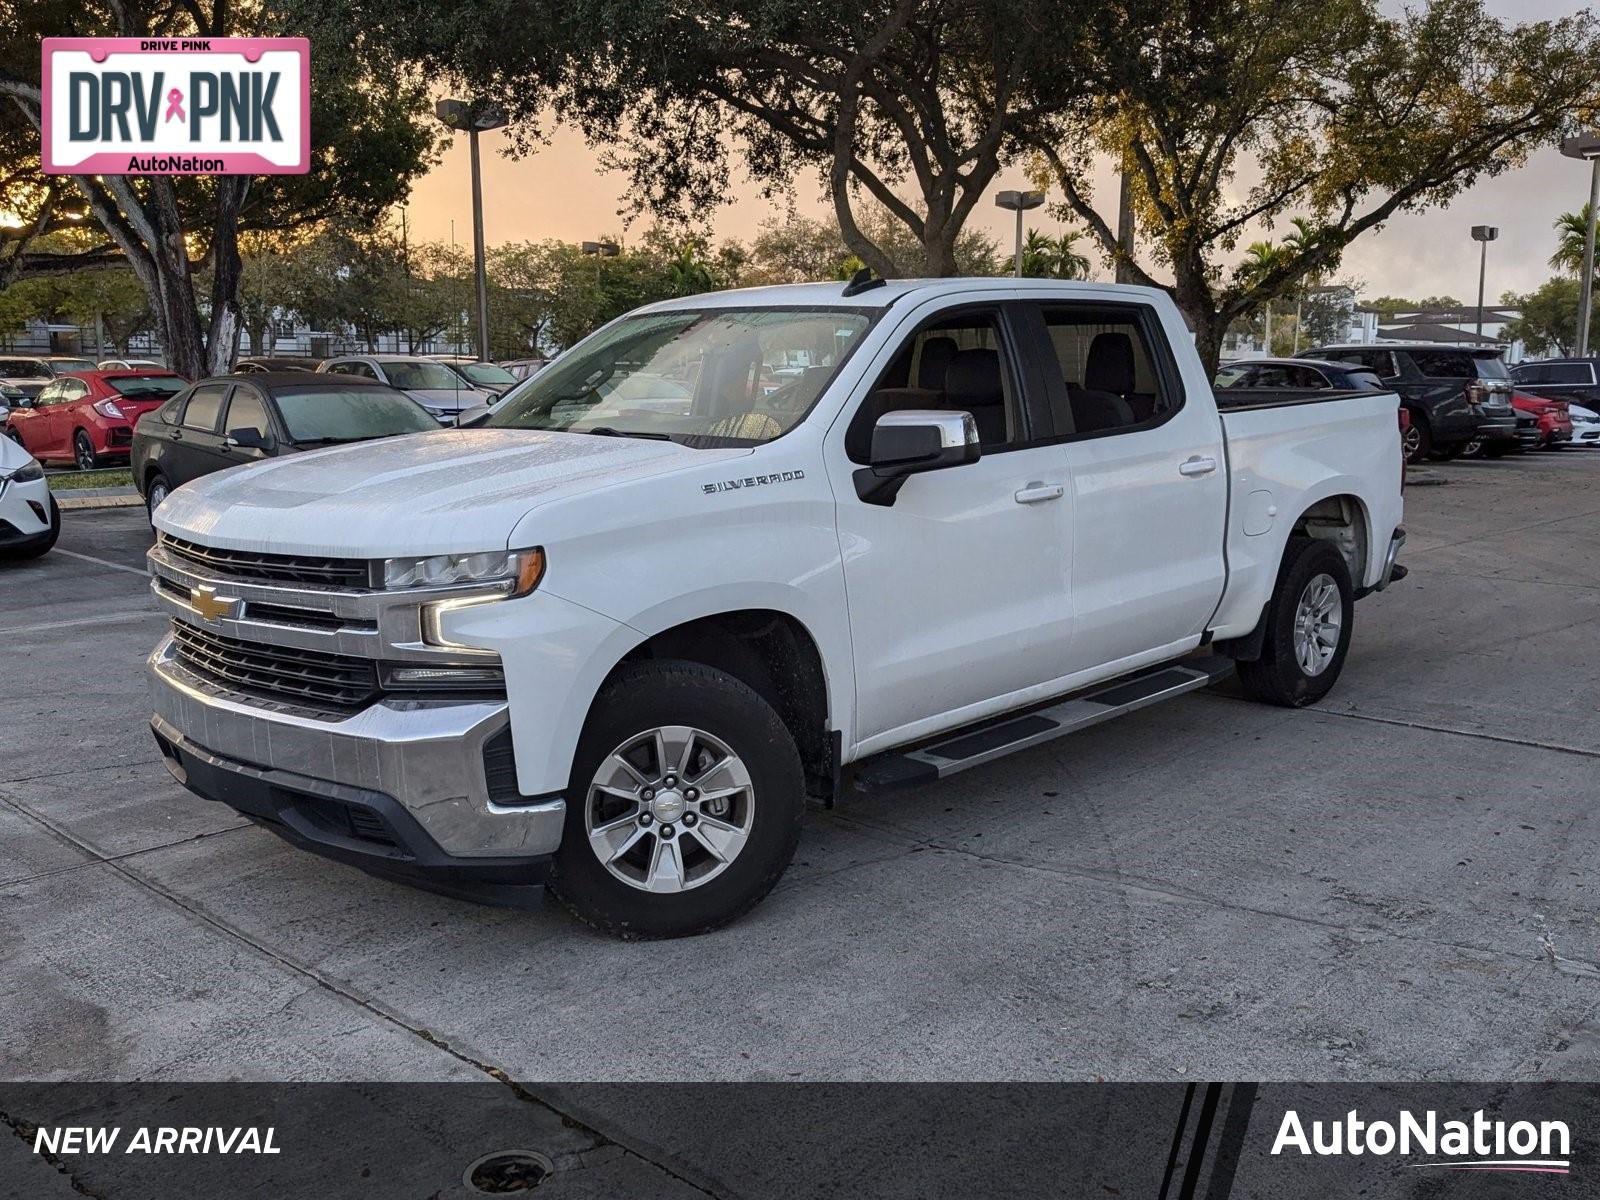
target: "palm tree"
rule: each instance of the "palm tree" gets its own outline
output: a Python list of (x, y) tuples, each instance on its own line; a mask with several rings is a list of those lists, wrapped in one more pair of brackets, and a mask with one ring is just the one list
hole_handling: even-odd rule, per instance
[(1031, 230), (1024, 241), (1022, 272), (1024, 276), (1036, 278), (1082, 279), (1087, 277), (1090, 264), (1086, 256), (1077, 252), (1075, 245), (1081, 234), (1069, 229), (1055, 239), (1037, 230)]
[(1562, 213), (1553, 224), (1557, 237), (1557, 248), (1549, 260), (1549, 265), (1555, 270), (1574, 276), (1581, 274), (1590, 205), (1586, 204), (1577, 212)]
[[(1256, 280), (1273, 268), (1281, 261), (1284, 251), (1270, 242), (1265, 240), (1252, 243), (1247, 247), (1244, 257), (1237, 269), (1237, 273), (1241, 281), (1248, 283)], [(1264, 347), (1267, 354), (1272, 354), (1271, 325), (1272, 312), (1270, 298), (1264, 306)]]
[[(1308, 250), (1315, 239), (1317, 230), (1307, 218), (1297, 216), (1291, 220), (1295, 229), (1284, 238), (1283, 249), (1286, 254), (1299, 255)], [(1307, 291), (1320, 283), (1320, 277), (1307, 274), (1296, 292), (1295, 326), (1292, 353), (1298, 353), (1301, 332), (1303, 299)]]

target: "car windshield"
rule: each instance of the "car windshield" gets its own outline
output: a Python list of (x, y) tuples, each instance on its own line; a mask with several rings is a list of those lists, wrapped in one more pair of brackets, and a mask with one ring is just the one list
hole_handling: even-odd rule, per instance
[(50, 364), (56, 374), (96, 369), (96, 364), (92, 360), (77, 358), (53, 359)]
[(381, 363), (381, 369), (392, 386), (407, 390), (456, 390), (466, 385), (447, 367), (440, 363), (423, 361), (386, 361)]
[(491, 363), (478, 362), (456, 364), (456, 369), (472, 383), (498, 387), (504, 387), (517, 382), (516, 377), (502, 367)]
[(327, 388), (278, 391), (276, 399), (283, 422), (291, 440), (298, 443), (317, 443), (360, 440), (438, 429), (440, 424), (424, 409), (409, 398), (389, 390), (374, 388)]
[(130, 399), (162, 399), (175, 394), (187, 386), (184, 380), (175, 376), (143, 376), (133, 377), (113, 378), (106, 380), (107, 384), (119, 394)]
[(697, 447), (754, 445), (780, 437), (804, 417), (871, 322), (871, 315), (858, 309), (797, 308), (759, 309), (712, 308), (627, 316), (591, 337), (512, 391), (487, 423), (492, 427), (565, 431), (662, 438)]

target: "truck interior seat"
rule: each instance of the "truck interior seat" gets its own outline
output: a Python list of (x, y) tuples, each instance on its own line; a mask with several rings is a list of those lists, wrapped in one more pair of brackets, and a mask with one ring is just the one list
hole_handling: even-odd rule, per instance
[(947, 336), (937, 336), (926, 339), (921, 348), (917, 371), (916, 387), (936, 392), (944, 390), (946, 372), (950, 362), (959, 351), (955, 339)]
[(1135, 424), (1138, 418), (1127, 397), (1135, 391), (1136, 377), (1133, 344), (1127, 334), (1119, 332), (1102, 332), (1093, 339), (1086, 359), (1083, 384), (1079, 386), (1068, 380), (1067, 386), (1075, 430), (1079, 432), (1092, 432)]
[(951, 359), (945, 372), (945, 409), (970, 411), (977, 426), (981, 445), (994, 445), (1006, 442), (1008, 435), (1004, 387), (998, 352), (990, 349), (958, 350)]

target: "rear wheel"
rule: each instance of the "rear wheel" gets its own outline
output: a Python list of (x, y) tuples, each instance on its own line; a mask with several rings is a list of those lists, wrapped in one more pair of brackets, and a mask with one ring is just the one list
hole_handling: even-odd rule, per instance
[(79, 430), (76, 434), (74, 440), (74, 458), (75, 464), (79, 470), (87, 471), (95, 469), (101, 465), (101, 460), (95, 451), (91, 440), (85, 431)]
[(580, 740), (567, 795), (566, 827), (553, 867), (550, 888), (577, 916), (599, 929), (625, 937), (675, 937), (713, 930), (743, 915), (771, 890), (795, 854), (805, 805), (803, 771), (794, 741), (773, 707), (754, 690), (725, 672), (686, 662), (647, 662), (623, 668), (599, 696)]
[(1433, 449), (1433, 438), (1426, 417), (1412, 409), (1410, 416), (1410, 422), (1402, 437), (1402, 443), (1407, 463), (1415, 464), (1424, 461)]
[(1341, 671), (1352, 636), (1354, 592), (1345, 558), (1330, 542), (1297, 536), (1290, 539), (1273, 596), (1266, 609), (1267, 626), (1260, 660), (1239, 663), (1238, 673), (1245, 690), (1255, 699), (1296, 708), (1318, 701), (1331, 690)]

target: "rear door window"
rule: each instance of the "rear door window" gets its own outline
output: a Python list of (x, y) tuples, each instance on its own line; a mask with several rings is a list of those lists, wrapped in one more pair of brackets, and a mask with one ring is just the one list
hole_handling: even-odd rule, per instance
[(1477, 377), (1477, 372), (1471, 355), (1460, 351), (1418, 349), (1409, 351), (1409, 356), (1417, 371), (1424, 377), (1450, 379), (1468, 379)]
[(183, 425), (188, 428), (210, 432), (216, 430), (227, 389), (226, 385), (203, 385), (194, 390), (184, 411)]
[[(1066, 303), (1039, 306), (1065, 391), (1052, 396), (1053, 425), (1057, 437), (1127, 433), (1161, 424), (1181, 406), (1181, 394), (1155, 351), (1148, 311), (1128, 306)], [(1264, 386), (1261, 370), (1251, 380), (1251, 386)]]

